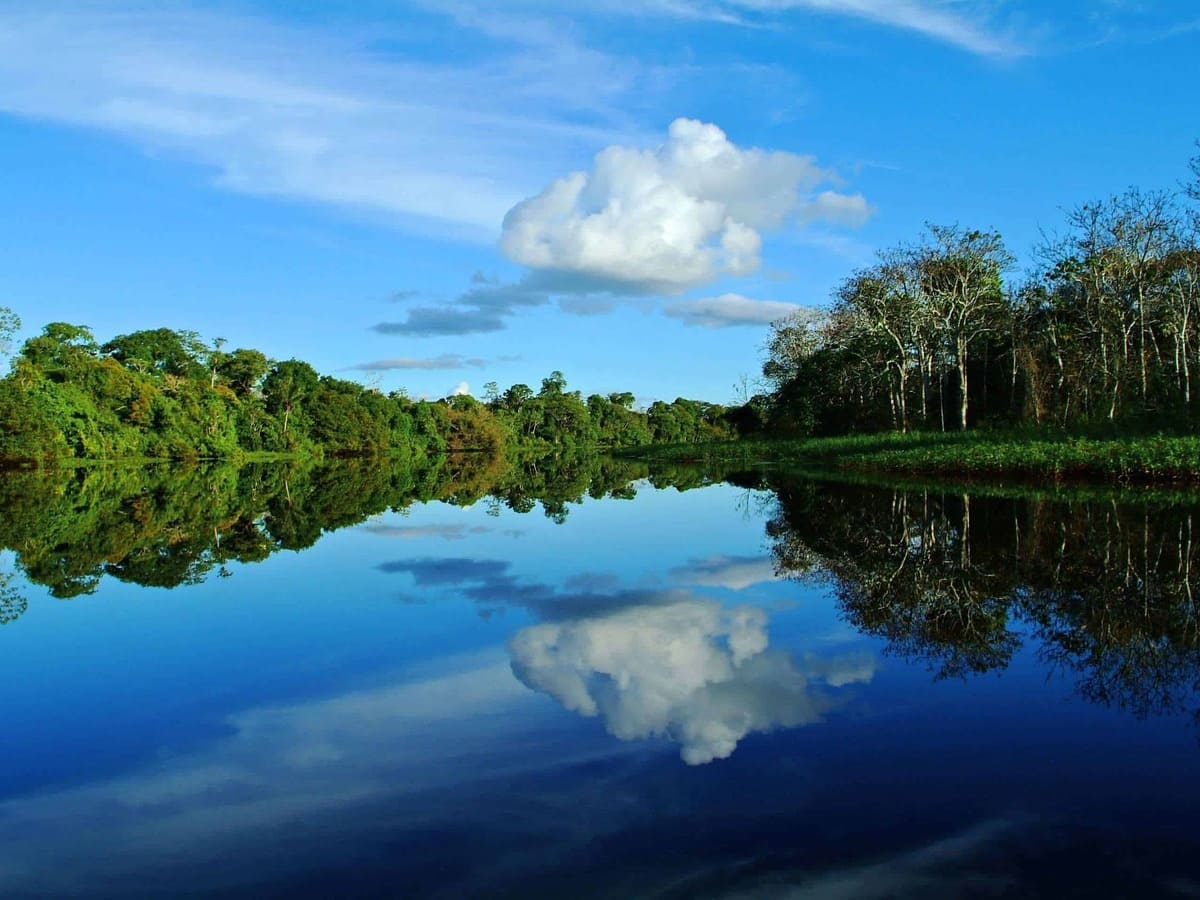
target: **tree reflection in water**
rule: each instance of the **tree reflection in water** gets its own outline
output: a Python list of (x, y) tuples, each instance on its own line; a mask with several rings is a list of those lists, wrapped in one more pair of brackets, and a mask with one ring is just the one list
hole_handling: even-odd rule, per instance
[[(141, 585), (167, 588), (200, 583), (212, 574), (230, 575), (229, 563), (256, 563), (281, 550), (304, 551), (327, 532), (361, 523), (373, 515), (435, 500), (464, 507), (486, 498), (522, 514), (538, 508), (558, 523), (566, 520), (571, 505), (590, 497), (632, 498), (631, 484), (647, 474), (644, 466), (587, 454), (535, 459), (504, 460), (483, 454), (446, 455), (419, 468), (370, 459), (340, 460), (322, 465), (291, 463), (197, 466), (103, 467), (4, 473), (0, 480), (0, 547), (15, 550), (16, 564), (30, 582), (47, 587), (52, 597), (69, 598), (94, 592), (105, 576)], [(5, 581), (0, 584), (0, 622), (15, 619), (24, 609)]]
[[(776, 474), (734, 473), (724, 480), (773, 494), (766, 526), (778, 575), (827, 581), (845, 619), (858, 630), (886, 640), (891, 653), (926, 663), (939, 679), (1004, 670), (1022, 646), (1031, 647), (1051, 670), (1070, 674), (1083, 697), (1142, 716), (1191, 712), (1200, 720), (1200, 620), (1196, 606), (1200, 550), (1194, 537), (1200, 514), (1200, 500), (1137, 502), (1138, 495), (1118, 492), (1075, 501), (1035, 496), (974, 496), (962, 490), (887, 488), (821, 483)], [(60, 599), (91, 593), (105, 577), (168, 589), (231, 573), (230, 564), (258, 562), (282, 550), (304, 550), (329, 531), (361, 523), (372, 515), (433, 500), (465, 506), (482, 500), (523, 514), (536, 509), (559, 523), (585, 498), (630, 499), (642, 483), (688, 490), (722, 480), (696, 467), (658, 468), (582, 453), (567, 456), (504, 460), (484, 455), (447, 456), (419, 468), (368, 460), (341, 460), (327, 465), (285, 464), (197, 467), (98, 468), (6, 473), (0, 480), (0, 547), (14, 551), (17, 569)], [(0, 575), (0, 625), (18, 620), (28, 604), (9, 575)]]
[(909, 490), (827, 485), (778, 477), (770, 481), (778, 503), (767, 525), (778, 572), (791, 577), (828, 577), (845, 619), (859, 630), (886, 640), (890, 651), (906, 659), (925, 661), (940, 678), (1005, 669), (1020, 646), (1032, 642), (1040, 659), (1054, 670), (1072, 674), (1082, 697), (1142, 716), (1196, 711), (1200, 689), (1200, 624), (1195, 599), (1200, 573), (1200, 547), (1194, 537), (1200, 505), (1132, 503), (1119, 493), (1103, 500), (1067, 501), (1036, 497), (996, 498), (941, 489)]

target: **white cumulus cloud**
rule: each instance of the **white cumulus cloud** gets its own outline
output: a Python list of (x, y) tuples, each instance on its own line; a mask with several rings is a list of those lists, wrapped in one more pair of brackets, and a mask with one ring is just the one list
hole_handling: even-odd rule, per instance
[(799, 670), (787, 654), (767, 650), (766, 613), (749, 605), (726, 610), (714, 601), (690, 599), (663, 606), (632, 607), (606, 616), (532, 626), (517, 633), (510, 643), (514, 674), (529, 687), (548, 694), (570, 710), (586, 716), (601, 716), (609, 732), (623, 741), (665, 736), (679, 744), (682, 759), (693, 766), (728, 757), (747, 734), (818, 722), (833, 703), (816, 685), (830, 686), (870, 680), (874, 666), (856, 657), (848, 667), (826, 660), (809, 672)]
[(681, 320), (684, 324), (709, 328), (723, 328), (737, 326), (760, 326), (788, 318), (804, 308), (797, 305), (783, 302), (751, 299), (735, 293), (727, 293), (716, 297), (668, 301), (663, 308), (665, 315)]
[(827, 189), (816, 194), (815, 189), (836, 179), (832, 173), (817, 166), (812, 158), (788, 152), (738, 148), (718, 126), (680, 117), (670, 125), (666, 143), (651, 149), (615, 145), (598, 153), (590, 170), (570, 173), (508, 211), (500, 244), (510, 259), (535, 269), (571, 273), (587, 286), (623, 293), (675, 293), (722, 275), (747, 275), (759, 269), (763, 232), (780, 228), (792, 217), (854, 224), (870, 213), (862, 195), (844, 195)]
[(469, 396), (471, 393), (469, 383), (465, 381), (460, 381), (454, 388), (450, 396)]

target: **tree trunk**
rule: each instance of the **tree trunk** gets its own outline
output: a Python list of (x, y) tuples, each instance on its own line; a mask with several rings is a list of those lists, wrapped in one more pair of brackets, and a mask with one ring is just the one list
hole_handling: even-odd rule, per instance
[(957, 342), (957, 357), (960, 380), (961, 399), (960, 410), (960, 424), (962, 429), (966, 430), (968, 426), (969, 396), (969, 390), (967, 364), (967, 345), (965, 337), (958, 337)]

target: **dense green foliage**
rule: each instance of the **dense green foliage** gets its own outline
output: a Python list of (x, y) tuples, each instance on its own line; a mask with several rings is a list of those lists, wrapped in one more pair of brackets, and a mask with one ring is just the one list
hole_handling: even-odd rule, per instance
[(899, 431), (965, 429), (982, 424), (1025, 424), (1074, 430), (1103, 426), (1127, 431), (1163, 428), (1191, 430), (1200, 419), (1200, 214), (1200, 162), (1192, 162), (1197, 181), (1181, 194), (1134, 190), (1069, 212), (1063, 232), (1038, 248), (1036, 270), (1020, 280), (1005, 281), (1013, 262), (998, 233), (932, 225), (920, 241), (881, 252), (876, 263), (851, 274), (839, 287), (828, 313), (807, 312), (775, 325), (763, 372), (771, 388), (738, 413), (742, 429), (784, 436), (826, 435), (891, 428)]
[[(584, 400), (557, 371), (544, 380), (539, 392), (518, 384), (501, 393), (492, 385), (487, 404), (465, 395), (431, 402), (410, 400), (402, 391), (387, 395), (350, 381), (320, 374), (298, 359), (273, 362), (257, 350), (241, 348), (226, 352), (222, 340), (206, 346), (195, 334), (162, 328), (121, 335), (101, 345), (86, 327), (52, 322), (39, 335), (25, 342), (9, 376), (0, 381), (0, 465), (43, 463), (72, 459), (236, 459), (261, 454), (307, 457), (391, 454), (417, 463), (447, 451), (563, 452), (574, 448), (659, 442), (712, 440), (732, 433), (723, 407), (679, 399), (670, 404), (655, 402), (647, 412), (634, 411), (632, 394), (594, 395)], [(0, 308), (0, 345), (7, 344), (18, 324), (10, 312)]]

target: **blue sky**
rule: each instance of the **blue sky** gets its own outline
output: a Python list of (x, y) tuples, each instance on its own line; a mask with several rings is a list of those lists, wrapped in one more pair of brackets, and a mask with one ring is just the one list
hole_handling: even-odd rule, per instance
[(1200, 133), (1200, 9), (1190, 2), (977, 2), (966, 0), (513, 0), (505, 2), (147, 3), (10, 1), (0, 8), (0, 301), (21, 314), (28, 335), (53, 319), (89, 324), (100, 337), (165, 325), (311, 362), (322, 371), (417, 395), (442, 396), (464, 383), (477, 395), (486, 381), (537, 383), (554, 368), (584, 392), (632, 389), (643, 402), (682, 395), (729, 402), (741, 375), (756, 376), (769, 321), (799, 306), (822, 306), (839, 280), (880, 248), (917, 236), (925, 220), (998, 228), (1025, 265), (1042, 231), (1055, 229), (1064, 208), (1132, 186), (1177, 188)]

